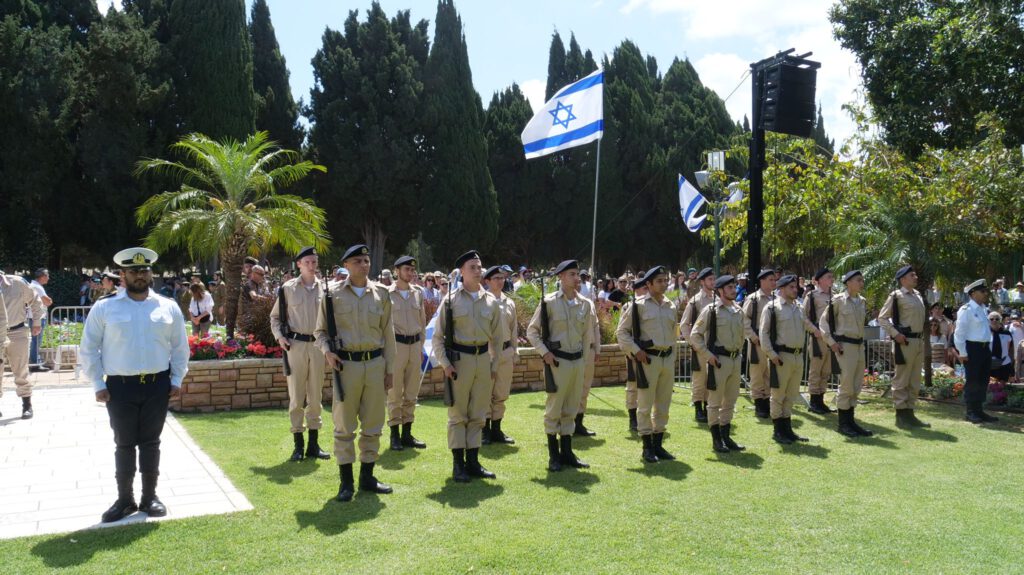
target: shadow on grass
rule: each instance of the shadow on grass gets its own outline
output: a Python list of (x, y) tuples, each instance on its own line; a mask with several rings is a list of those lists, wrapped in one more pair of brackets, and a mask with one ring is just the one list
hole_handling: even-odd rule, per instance
[(497, 460), (517, 453), (521, 450), (521, 445), (513, 445), (501, 443), (493, 443), (481, 448), (480, 454), (487, 459)]
[(628, 413), (625, 409), (603, 408), (595, 408), (589, 404), (585, 412), (586, 416), (624, 418), (628, 417)]
[(389, 470), (400, 470), (405, 468), (405, 463), (419, 456), (419, 450), (414, 448), (407, 447), (400, 451), (396, 451), (389, 449), (383, 450), (377, 462), (381, 468)]
[(457, 483), (449, 477), (444, 486), (438, 491), (427, 495), (428, 498), (437, 502), (443, 506), (463, 509), (478, 507), (482, 501), (500, 495), (504, 490), (504, 486), (477, 479), (468, 484)]
[(257, 475), (265, 477), (271, 482), (282, 485), (286, 485), (291, 483), (298, 478), (304, 477), (315, 473), (318, 467), (314, 461), (310, 459), (305, 459), (299, 462), (285, 461), (271, 467), (264, 467), (256, 466), (250, 467), (250, 471)]
[(915, 439), (921, 439), (931, 441), (957, 442), (960, 440), (957, 437), (951, 434), (936, 430), (927, 428), (906, 428), (902, 430)]
[(750, 451), (740, 451), (738, 452), (720, 453), (712, 452), (712, 455), (706, 459), (706, 461), (724, 464), (747, 469), (761, 469), (764, 458), (757, 454)]
[(787, 454), (803, 457), (809, 457), (821, 459), (827, 458), (830, 450), (822, 446), (803, 442), (796, 442), (789, 445), (782, 445), (782, 451)]
[(56, 536), (42, 541), (33, 546), (31, 550), (32, 555), (39, 557), (49, 568), (63, 568), (81, 565), (92, 559), (96, 553), (108, 551), (117, 551), (147, 536), (158, 528), (159, 524), (154, 522), (142, 522), (123, 526), (87, 530)]
[(335, 535), (345, 532), (352, 524), (372, 519), (376, 517), (385, 506), (378, 494), (357, 491), (352, 501), (343, 503), (332, 498), (326, 501), (320, 511), (295, 511), (295, 517), (300, 531), (312, 526), (323, 535)]
[(649, 477), (660, 477), (671, 480), (680, 480), (685, 479), (686, 475), (694, 469), (690, 465), (678, 460), (672, 461), (662, 461), (652, 464), (645, 464), (641, 467), (628, 468), (628, 471)]
[(601, 480), (595, 473), (568, 468), (560, 472), (552, 472), (548, 471), (545, 477), (541, 478), (535, 477), (530, 479), (530, 481), (546, 488), (559, 488), (572, 493), (580, 494), (584, 494), (589, 492), (592, 485), (593, 485)]
[(603, 438), (574, 436), (573, 441), (573, 450), (585, 451), (603, 446), (608, 441)]

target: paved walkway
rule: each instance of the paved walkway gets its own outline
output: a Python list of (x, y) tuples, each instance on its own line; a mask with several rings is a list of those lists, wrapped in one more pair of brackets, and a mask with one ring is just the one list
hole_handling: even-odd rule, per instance
[[(95, 401), (92, 389), (75, 380), (73, 371), (33, 375), (35, 418), (21, 421), (21, 401), (16, 396), (10, 373), (3, 376), (4, 395), (0, 402), (0, 523), (0, 539), (101, 527), (99, 517), (116, 498), (113, 462), (114, 443), (105, 407)], [(227, 513), (252, 509), (252, 505), (231, 483), (219, 468), (195, 443), (179, 423), (169, 414), (162, 436), (161, 476), (158, 493), (170, 512), (163, 520), (193, 516)], [(137, 513), (114, 525), (148, 520), (144, 514)], [(137, 475), (135, 489), (137, 500), (142, 489)]]

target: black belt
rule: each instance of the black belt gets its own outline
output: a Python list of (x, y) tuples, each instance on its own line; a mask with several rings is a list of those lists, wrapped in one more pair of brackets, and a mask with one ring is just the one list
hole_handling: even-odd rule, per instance
[(642, 349), (645, 353), (650, 356), (661, 357), (668, 357), (673, 351), (672, 347), (665, 350), (659, 350), (652, 348)]
[(421, 334), (417, 333), (418, 334), (410, 336), (408, 335), (396, 334), (395, 337), (397, 343), (403, 343), (401, 344), (411, 345), (417, 343), (421, 338)]
[(739, 356), (740, 351), (731, 351), (721, 346), (716, 346), (709, 349), (714, 355), (719, 356), (726, 356), (731, 358), (735, 358)]
[(382, 349), (378, 348), (379, 349), (368, 351), (340, 351), (336, 353), (342, 360), (359, 362), (364, 361), (369, 361), (381, 356), (383, 351)]
[(512, 343), (510, 339), (509, 341), (505, 341), (502, 346), (502, 350), (510, 348)]
[(26, 327), (26, 324), (27, 323), (23, 322), (17, 325), (8, 327), (8, 331), (13, 331), (22, 328)]
[(294, 332), (290, 332), (286, 335), (287, 339), (293, 339), (298, 341), (307, 342), (312, 342), (316, 339), (313, 335), (303, 334)]
[(794, 348), (786, 346), (778, 345), (775, 348), (776, 353), (782, 353), (799, 354), (803, 352), (803, 348)]
[(855, 338), (849, 337), (842, 335), (836, 335), (832, 338), (838, 342), (848, 343), (856, 345), (860, 345), (863, 344), (863, 338)]
[(474, 355), (480, 355), (487, 352), (489, 348), (489, 344), (485, 343), (478, 345), (465, 345), (457, 343), (451, 343), (451, 349), (458, 352)]
[(922, 336), (922, 332), (918, 332), (902, 331), (910, 328), (902, 327), (904, 326), (900, 326), (895, 329), (900, 333), (906, 337), (912, 339), (916, 339)]
[(569, 361), (573, 361), (581, 359), (583, 355), (583, 351), (571, 353), (558, 350), (551, 349), (549, 350), (556, 358), (563, 359)]
[(142, 384), (155, 383), (158, 378), (169, 377), (169, 369), (158, 373), (150, 374), (142, 374), (122, 376), (123, 375), (107, 375), (106, 378), (107, 383), (121, 383)]

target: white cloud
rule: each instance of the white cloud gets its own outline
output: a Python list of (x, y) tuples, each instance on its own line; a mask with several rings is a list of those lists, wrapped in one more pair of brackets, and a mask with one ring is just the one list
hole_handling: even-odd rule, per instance
[(520, 88), (529, 101), (534, 111), (535, 112), (543, 106), (545, 102), (544, 98), (546, 87), (546, 81), (538, 79), (531, 79), (521, 83)]
[(710, 2), (706, 0), (629, 0), (619, 11), (625, 14), (630, 14), (641, 8), (645, 8), (654, 15), (678, 14), (685, 25), (685, 32), (688, 38), (701, 39), (712, 39), (738, 37), (757, 39), (774, 36), (779, 30), (805, 26), (819, 22), (824, 11), (831, 3), (820, 0), (787, 0), (783, 9), (779, 3), (762, 0), (731, 0), (723, 2)]
[(96, 4), (99, 10), (105, 14), (110, 10), (108, 9), (114, 8), (119, 11), (122, 9), (122, 4), (121, 0), (96, 0)]
[[(733, 53), (711, 53), (701, 57), (693, 63), (703, 84), (712, 89), (724, 99), (728, 97), (726, 104), (727, 109), (732, 117), (739, 120), (745, 115), (750, 116), (751, 110), (751, 88), (748, 80), (744, 80), (742, 85), (737, 86), (749, 70), (749, 59)], [(735, 90), (731, 97), (728, 95)]]

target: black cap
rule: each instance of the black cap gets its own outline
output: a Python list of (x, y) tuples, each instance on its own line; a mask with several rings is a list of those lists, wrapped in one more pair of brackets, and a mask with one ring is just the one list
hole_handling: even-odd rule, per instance
[(728, 285), (736, 282), (736, 278), (728, 273), (717, 278), (714, 284), (714, 289), (720, 289)]
[(487, 269), (484, 274), (483, 279), (487, 280), (497, 273), (505, 271), (503, 269), (504, 266), (499, 265), (495, 265)]
[(294, 259), (296, 262), (307, 256), (318, 255), (314, 246), (309, 246), (301, 249), (297, 254)]
[(774, 276), (774, 270), (770, 269), (761, 269), (757, 276), (757, 279), (760, 280), (770, 277)]
[(244, 264), (245, 263), (253, 265), (258, 265), (259, 262), (257, 258), (251, 256), (247, 256), (244, 260)]
[(701, 270), (698, 274), (696, 278), (698, 281), (703, 279), (713, 274), (713, 268), (707, 267)]
[(913, 271), (913, 267), (908, 265), (901, 268), (896, 272), (895, 276), (895, 280), (898, 281), (912, 271)]
[(475, 250), (470, 250), (457, 258), (455, 262), (455, 268), (461, 268), (464, 264), (470, 260), (475, 259), (481, 259), (479, 253)]
[(777, 283), (777, 287), (781, 288), (787, 285), (796, 281), (798, 277), (792, 274), (781, 276)]
[(353, 257), (360, 256), (369, 256), (369, 250), (367, 246), (363, 244), (357, 244), (348, 248), (344, 254), (341, 259), (342, 263), (349, 259)]
[(646, 287), (645, 279), (642, 277), (635, 280), (634, 279), (633, 286), (634, 290), (639, 289)]
[(846, 284), (850, 280), (857, 276), (863, 276), (862, 272), (859, 270), (852, 270), (842, 275), (842, 283)]
[(657, 275), (664, 274), (668, 274), (668, 270), (663, 266), (655, 266), (647, 271), (642, 278), (643, 283), (646, 284), (654, 280)]
[(394, 268), (398, 268), (404, 265), (416, 266), (416, 260), (413, 256), (404, 255), (395, 260), (394, 264)]
[(824, 267), (820, 269), (814, 274), (813, 279), (816, 281), (820, 280), (823, 276), (831, 272), (827, 267)]
[(560, 274), (560, 273), (574, 269), (579, 269), (578, 260), (565, 260), (558, 264), (551, 274), (552, 276)]

